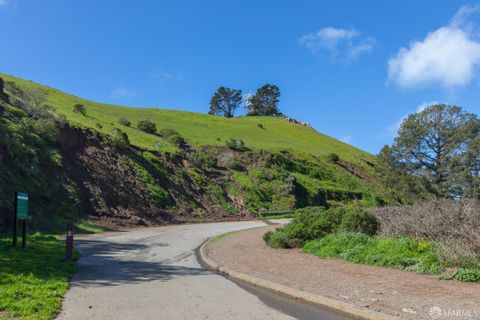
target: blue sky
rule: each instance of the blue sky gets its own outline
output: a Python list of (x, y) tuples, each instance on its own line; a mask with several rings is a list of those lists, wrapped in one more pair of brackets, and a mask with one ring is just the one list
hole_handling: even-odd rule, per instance
[(145, 0), (138, 1), (50, 0), (0, 0), (0, 71), (36, 81), (88, 99), (117, 104), (207, 112), (209, 99), (217, 87), (224, 86), (252, 91), (265, 83), (276, 83), (282, 91), (280, 107), (285, 114), (312, 124), (318, 130), (375, 154), (384, 145), (392, 142), (398, 124), (404, 116), (432, 102), (443, 102), (461, 106), (471, 112), (480, 113), (480, 79), (478, 75), (480, 62), (480, 10), (476, 2), (427, 0), (389, 1), (299, 1), (287, 0), (171, 1)]

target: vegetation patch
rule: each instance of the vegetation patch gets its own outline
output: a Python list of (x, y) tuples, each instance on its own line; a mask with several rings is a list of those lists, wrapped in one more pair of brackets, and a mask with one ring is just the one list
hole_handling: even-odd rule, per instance
[(55, 237), (38, 234), (29, 236), (27, 248), (23, 249), (11, 247), (11, 237), (0, 237), (0, 310), (9, 314), (14, 317), (30, 319), (51, 319), (60, 311), (63, 294), (67, 291), (69, 278), (73, 275), (76, 269), (75, 264), (64, 261), (65, 248), (63, 242), (58, 241)]

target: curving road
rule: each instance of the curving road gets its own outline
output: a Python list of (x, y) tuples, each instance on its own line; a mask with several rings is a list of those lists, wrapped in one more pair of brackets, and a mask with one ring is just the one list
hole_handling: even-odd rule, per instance
[(231, 281), (202, 267), (197, 260), (195, 250), (208, 238), (222, 233), (265, 225), (262, 221), (252, 221), (169, 226), (138, 229), (122, 232), (100, 234), (83, 237), (75, 242), (81, 253), (81, 258), (78, 262), (78, 271), (72, 280), (71, 287), (65, 297), (62, 312), (58, 318), (63, 320), (84, 319), (166, 319), (171, 320), (210, 319), (344, 319), (343, 317), (306, 305), (296, 303)]

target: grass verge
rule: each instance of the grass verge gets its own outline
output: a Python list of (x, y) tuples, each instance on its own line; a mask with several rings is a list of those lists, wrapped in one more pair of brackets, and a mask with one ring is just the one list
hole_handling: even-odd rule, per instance
[(478, 267), (478, 262), (472, 261), (466, 268), (452, 264), (444, 260), (437, 250), (437, 244), (433, 242), (418, 241), (408, 237), (397, 238), (380, 236), (371, 237), (360, 233), (335, 233), (327, 235), (323, 238), (306, 242), (303, 247), (303, 251), (323, 258), (333, 258), (342, 259), (350, 262), (364, 264), (393, 268), (427, 274), (438, 275), (443, 273), (448, 268), (454, 268), (455, 271), (447, 275), (443, 275), (441, 279), (453, 279), (463, 281), (480, 282), (480, 270)]
[[(76, 267), (74, 263), (64, 261), (64, 243), (53, 236), (36, 233), (28, 237), (27, 247), (23, 250), (19, 247), (15, 248), (11, 247), (11, 237), (5, 236), (0, 236), (0, 318), (12, 317), (26, 319), (51, 319), (60, 311), (63, 294), (67, 291), (69, 278), (75, 273)], [(78, 252), (75, 252), (76, 258), (78, 258)]]

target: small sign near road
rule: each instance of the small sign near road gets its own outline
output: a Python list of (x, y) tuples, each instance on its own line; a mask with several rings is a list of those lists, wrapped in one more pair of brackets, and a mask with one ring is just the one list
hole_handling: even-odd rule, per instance
[(14, 218), (13, 221), (13, 247), (16, 247), (17, 241), (17, 224), (18, 220), (22, 220), (22, 248), (26, 248), (26, 243), (27, 237), (26, 233), (28, 213), (28, 199), (29, 201), (28, 193), (22, 192), (16, 192), (15, 195)]
[(20, 192), (18, 192), (16, 196), (17, 198), (17, 206), (16, 210), (17, 212), (17, 219), (23, 219), (23, 220), (28, 218), (28, 193)]

